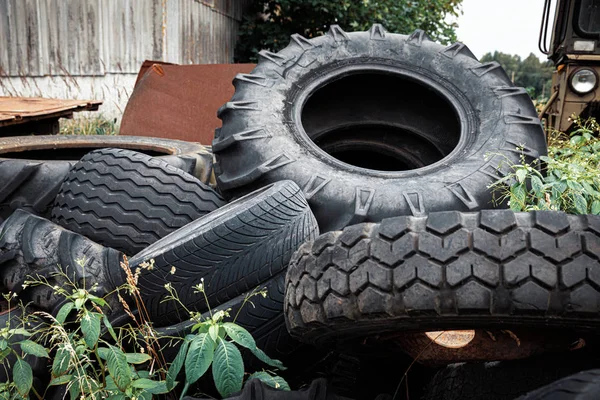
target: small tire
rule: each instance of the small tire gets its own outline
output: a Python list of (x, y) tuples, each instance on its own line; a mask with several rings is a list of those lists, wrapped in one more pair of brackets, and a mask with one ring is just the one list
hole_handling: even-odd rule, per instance
[(70, 169), (79, 159), (92, 150), (109, 147), (135, 150), (160, 158), (174, 166), (192, 174), (205, 183), (214, 183), (213, 164), (213, 157), (209, 147), (182, 141), (141, 137), (119, 136), (72, 136), (55, 135), (49, 136), (14, 137), (0, 138), (0, 175), (3, 179), (0, 183), (0, 222), (15, 210), (20, 208), (44, 217), (50, 217), (52, 205), (63, 181)]
[(203, 296), (198, 295), (193, 287), (203, 282), (210, 307), (214, 307), (230, 300), (269, 280), (286, 269), (291, 256), (301, 243), (316, 237), (318, 229), (315, 219), (301, 191), (296, 184), (290, 181), (282, 181), (265, 187), (222, 207), (216, 211), (185, 226), (153, 244), (134, 256), (129, 264), (133, 271), (143, 262), (154, 260), (153, 268), (142, 272), (139, 278), (139, 286), (143, 288), (141, 293), (151, 318), (157, 327), (181, 321), (186, 315), (179, 315), (184, 310), (173, 301), (162, 302), (167, 293), (164, 285), (170, 283), (186, 307), (198, 311), (203, 311), (207, 309)]
[(583, 371), (568, 377), (563, 378), (544, 387), (520, 397), (515, 400), (595, 400), (600, 399), (600, 368), (595, 370)]
[(448, 210), (473, 211), (489, 208), (493, 205), (489, 184), (504, 176), (510, 163), (519, 163), (521, 157), (536, 158), (547, 153), (544, 132), (530, 98), (524, 89), (515, 87), (498, 62), (480, 63), (467, 47), (459, 42), (446, 47), (431, 41), (420, 29), (409, 35), (391, 34), (376, 23), (369, 31), (347, 33), (334, 24), (324, 36), (308, 39), (295, 34), (287, 47), (277, 53), (259, 51), (259, 62), (251, 74), (238, 74), (234, 80), (235, 94), (218, 112), (223, 127), (216, 130), (212, 148), (216, 157), (215, 170), (218, 187), (226, 196), (237, 197), (268, 183), (286, 179), (295, 181), (303, 190), (323, 232), (341, 229), (349, 225), (403, 215), (421, 216), (431, 212)]
[(134, 255), (168, 234), (222, 206), (226, 203), (217, 192), (191, 175), (159, 159), (134, 151), (119, 149), (100, 149), (89, 153), (73, 166), (67, 175), (56, 198), (52, 214), (52, 220), (64, 227), (78, 233), (82, 234), (103, 245), (117, 249), (128, 255)]
[[(56, 312), (65, 299), (54, 293), (53, 285), (64, 286), (66, 279), (58, 274), (63, 273), (74, 283), (88, 289), (97, 284), (94, 294), (100, 298), (124, 283), (124, 273), (121, 269), (122, 254), (116, 250), (104, 247), (80, 235), (65, 229), (45, 219), (18, 209), (0, 226), (0, 286), (3, 293), (10, 291), (18, 294), (23, 303), (37, 309), (52, 313)], [(51, 285), (37, 285), (23, 286), (28, 277), (37, 277), (45, 278)]]
[(300, 340), (316, 343), (376, 336), (384, 332), (401, 331), (432, 331), (460, 329), (523, 327), (538, 327), (597, 331), (600, 327), (600, 215), (568, 215), (561, 212), (544, 211), (517, 213), (507, 210), (485, 210), (477, 213), (447, 212), (433, 213), (425, 217), (400, 217), (387, 219), (378, 224), (362, 224), (351, 226), (341, 231), (331, 232), (303, 245), (292, 257), (286, 279), (285, 313), (290, 333)]

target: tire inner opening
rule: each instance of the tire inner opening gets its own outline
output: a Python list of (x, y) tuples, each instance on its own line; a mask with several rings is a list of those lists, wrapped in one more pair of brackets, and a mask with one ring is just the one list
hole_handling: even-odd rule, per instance
[(434, 89), (400, 74), (375, 72), (356, 73), (344, 76), (318, 89), (308, 98), (301, 111), (301, 122), (306, 133), (319, 148), (338, 160), (357, 167), (380, 171), (404, 171), (423, 167), (438, 162), (451, 153), (460, 140), (461, 124), (456, 111), (449, 101)]
[[(113, 144), (112, 145), (102, 146), (59, 148), (42, 148), (20, 151), (0, 152), (0, 158), (20, 159), (29, 160), (49, 160), (72, 161), (76, 161), (80, 159), (85, 155), (91, 151), (103, 148), (126, 148)], [(171, 154), (166, 150), (163, 152), (147, 149), (130, 148), (133, 150), (153, 157), (168, 155)]]

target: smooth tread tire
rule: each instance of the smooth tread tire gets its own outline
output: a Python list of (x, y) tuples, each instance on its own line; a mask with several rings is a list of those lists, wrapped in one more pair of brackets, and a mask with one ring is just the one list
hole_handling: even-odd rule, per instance
[(195, 293), (194, 286), (203, 283), (210, 307), (215, 307), (255, 288), (285, 270), (294, 251), (304, 242), (315, 238), (318, 233), (317, 223), (301, 191), (296, 184), (290, 181), (282, 181), (267, 186), (233, 202), (183, 227), (153, 244), (132, 258), (130, 265), (133, 271), (144, 262), (154, 260), (153, 268), (143, 270), (139, 278), (139, 286), (143, 288), (141, 293), (152, 320), (156, 326), (164, 326), (187, 318), (182, 308), (173, 301), (163, 302), (164, 297), (168, 294), (164, 286), (169, 283), (189, 310), (204, 311), (208, 308), (202, 295)]
[(366, 32), (345, 32), (334, 24), (325, 35), (310, 39), (293, 34), (289, 46), (277, 53), (261, 50), (258, 64), (251, 74), (238, 74), (234, 80), (235, 94), (218, 112), (223, 127), (216, 130), (212, 148), (215, 155), (215, 173), (219, 189), (228, 197), (238, 197), (268, 183), (286, 179), (294, 180), (303, 190), (323, 233), (362, 222), (378, 222), (385, 218), (403, 215), (421, 216), (432, 212), (449, 210), (474, 211), (494, 206), (488, 185), (505, 175), (508, 164), (519, 163), (522, 154), (529, 160), (547, 153), (544, 133), (530, 98), (524, 89), (515, 87), (498, 62), (480, 63), (467, 47), (459, 42), (446, 47), (431, 41), (420, 29), (410, 35), (390, 34), (379, 23)]
[(0, 183), (0, 222), (7, 217), (15, 210), (21, 208), (41, 216), (50, 217), (52, 205), (63, 181), (70, 169), (79, 159), (92, 150), (109, 147), (136, 150), (159, 158), (195, 176), (206, 184), (214, 184), (213, 157), (210, 148), (199, 144), (175, 140), (127, 136), (96, 136), (43, 135), (27, 137), (0, 137), (0, 175), (3, 179)]
[[(66, 274), (72, 282), (88, 289), (97, 284), (94, 294), (100, 298), (124, 283), (124, 274), (120, 265), (122, 254), (116, 250), (104, 247), (83, 236), (67, 230), (46, 219), (18, 209), (0, 225), (0, 288), (2, 293), (12, 292), (18, 294), (23, 303), (35, 309), (42, 310), (52, 313), (56, 312), (65, 299), (55, 294), (52, 285), (64, 286), (66, 279), (57, 273)], [(50, 285), (23, 286), (27, 279), (38, 276), (45, 278)], [(119, 308), (109, 302), (113, 310)]]
[(364, 223), (322, 235), (314, 241), (306, 243), (292, 256), (286, 279), (285, 313), (290, 333), (299, 340), (316, 343), (347, 339), (352, 340), (394, 331), (432, 331), (458, 329), (525, 327), (559, 328), (597, 331), (600, 327), (600, 215), (568, 215), (561, 212), (543, 211), (516, 213), (509, 210), (485, 210), (480, 212), (466, 213), (453, 211), (434, 213), (424, 217), (399, 217), (387, 219), (378, 224)]
[(595, 370), (583, 371), (565, 378), (559, 380), (519, 398), (516, 400), (595, 400), (600, 399), (600, 368)]
[[(598, 365), (598, 357), (590, 354), (586, 348), (578, 351), (562, 353), (551, 353), (522, 360), (486, 362), (482, 363), (466, 363), (452, 364), (438, 371), (427, 385), (422, 400), (476, 400), (480, 399), (497, 400), (512, 400), (527, 393), (550, 384), (562, 378), (594, 367)], [(541, 399), (536, 396), (531, 399)], [(523, 398), (530, 400), (527, 396)], [(563, 399), (572, 399), (568, 397)]]
[(129, 255), (134, 255), (168, 234), (224, 205), (225, 201), (216, 191), (193, 176), (158, 158), (154, 158), (138, 152), (120, 149), (99, 149), (89, 153), (73, 166), (67, 175), (57, 195), (52, 213), (52, 220), (68, 229), (84, 235), (103, 245), (117, 249)]

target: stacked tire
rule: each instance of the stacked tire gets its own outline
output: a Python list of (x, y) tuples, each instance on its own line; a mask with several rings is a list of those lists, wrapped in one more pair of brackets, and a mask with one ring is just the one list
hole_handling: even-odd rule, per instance
[[(441, 46), (418, 30), (409, 35), (392, 34), (376, 23), (368, 32), (345, 32), (334, 24), (324, 36), (309, 39), (293, 34), (289, 46), (277, 53), (261, 50), (258, 66), (249, 74), (240, 74), (234, 79), (235, 95), (217, 112), (223, 123), (216, 133), (211, 149), (189, 143), (124, 137), (112, 139), (34, 138), (21, 142), (8, 139), (0, 154), (0, 173), (10, 177), (0, 188), (0, 267), (1, 289), (21, 292), (32, 308), (55, 312), (62, 302), (50, 291), (22, 286), (27, 275), (57, 272), (95, 287), (102, 296), (125, 282), (126, 268), (140, 272), (138, 284), (148, 316), (163, 335), (185, 337), (192, 328), (186, 311), (232, 310), (269, 356), (299, 364), (302, 358), (315, 365), (321, 355), (314, 345), (339, 358), (334, 369), (344, 380), (361, 366), (344, 368), (346, 362), (360, 364), (365, 352), (388, 357), (399, 335), (454, 329), (554, 329), (595, 332), (600, 328), (600, 216), (570, 216), (559, 212), (516, 213), (493, 201), (489, 185), (506, 175), (510, 165), (546, 155), (545, 135), (526, 90), (515, 87), (498, 63), (480, 63), (463, 43)], [(336, 398), (321, 382), (293, 398)], [(281, 398), (254, 382), (239, 398)], [(345, 392), (361, 398), (374, 397), (370, 387), (342, 385)], [(266, 291), (251, 307), (240, 308), (256, 287)], [(177, 292), (181, 303), (163, 301), (169, 296), (165, 284)], [(115, 321), (123, 317), (118, 302), (114, 302)], [(208, 304), (194, 290), (202, 283)], [(396, 381), (382, 391), (397, 392)], [(529, 385), (517, 394), (537, 388)]]

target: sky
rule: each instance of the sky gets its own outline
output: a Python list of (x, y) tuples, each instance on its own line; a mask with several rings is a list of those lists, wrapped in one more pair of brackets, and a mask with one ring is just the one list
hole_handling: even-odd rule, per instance
[[(475, 55), (480, 58), (483, 54), (497, 50), (506, 53), (519, 55), (523, 58), (527, 57), (532, 52), (542, 59), (547, 59), (538, 49), (538, 40), (544, 0), (463, 0), (463, 15), (459, 16), (457, 34), (459, 40), (468, 46)], [(552, 1), (552, 5), (556, 5), (556, 1)]]

